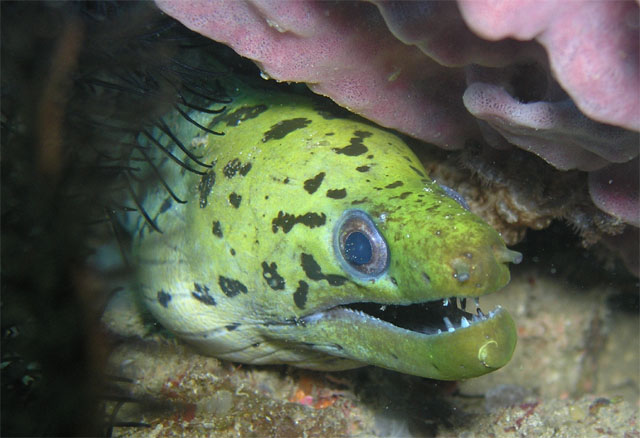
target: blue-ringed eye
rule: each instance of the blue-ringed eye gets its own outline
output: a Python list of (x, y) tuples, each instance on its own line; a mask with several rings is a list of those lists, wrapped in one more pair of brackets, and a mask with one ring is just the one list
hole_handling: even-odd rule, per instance
[(389, 263), (389, 253), (387, 244), (370, 217), (364, 212), (360, 210), (348, 210), (343, 215), (336, 226), (334, 234), (334, 250), (344, 270), (355, 277), (363, 279), (373, 279), (378, 277), (386, 271)]

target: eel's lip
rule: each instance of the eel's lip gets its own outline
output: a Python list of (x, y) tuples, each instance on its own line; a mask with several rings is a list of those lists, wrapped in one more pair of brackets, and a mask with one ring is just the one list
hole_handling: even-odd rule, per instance
[(428, 336), (440, 335), (444, 333), (450, 333), (471, 328), (484, 321), (492, 319), (502, 308), (498, 306), (487, 314), (480, 309), (478, 297), (471, 300), (475, 305), (475, 312), (467, 312), (467, 299), (454, 297), (446, 299), (406, 305), (384, 304), (372, 302), (359, 302), (337, 306), (315, 312), (298, 319), (297, 323), (304, 325), (311, 325), (321, 320), (349, 320), (362, 324), (378, 326), (393, 330), (400, 330)]

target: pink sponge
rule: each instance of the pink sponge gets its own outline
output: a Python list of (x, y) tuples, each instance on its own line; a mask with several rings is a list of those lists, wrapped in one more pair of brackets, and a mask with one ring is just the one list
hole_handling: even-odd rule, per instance
[[(523, 103), (515, 99), (500, 86), (478, 82), (470, 84), (463, 96), (463, 102), (471, 114), (486, 122), (500, 133), (507, 141), (539, 156), (561, 170), (577, 169), (589, 171), (600, 169), (612, 162), (625, 162), (638, 155), (638, 137), (635, 133), (592, 121), (580, 113), (570, 99), (553, 102), (540, 101), (528, 103)], [(496, 141), (490, 137), (485, 136), (489, 144)]]
[(268, 76), (280, 81), (306, 82), (313, 91), (330, 97), (339, 104), (384, 126), (394, 128), (413, 136), (447, 148), (462, 148), (465, 139), (478, 132), (459, 98), (465, 85), (465, 75), (462, 69), (445, 69), (414, 47), (402, 43), (391, 35), (376, 8), (366, 3), (291, 2), (262, 0), (254, 2), (236, 1), (219, 2), (203, 1), (184, 2), (180, 1), (158, 0), (158, 4), (163, 11), (183, 22), (186, 26), (215, 40), (228, 44), (241, 55), (253, 59)]
[[(483, 138), (500, 150), (514, 145), (537, 154), (557, 168), (593, 171), (604, 167), (613, 175), (626, 170), (619, 165), (638, 156), (638, 132), (640, 125), (639, 9), (637, 1), (608, 1), (514, 0), (508, 1), (480, 0), (396, 2), (392, 1), (344, 2), (261, 0), (195, 1), (155, 0), (161, 9), (197, 32), (229, 45), (242, 55), (254, 60), (266, 75), (280, 81), (306, 82), (313, 91), (328, 96), (339, 104), (378, 123), (447, 149), (461, 149), (469, 139)], [(597, 199), (616, 199), (616, 187), (602, 186)], [(608, 207), (619, 202), (595, 202), (606, 211), (624, 219), (621, 209)]]
[(580, 109), (588, 116), (599, 121), (637, 130), (640, 126), (640, 112), (639, 25), (638, 4), (633, 1), (557, 1), (515, 0), (499, 2), (488, 0), (459, 0), (461, 13), (469, 27), (481, 37), (491, 40), (498, 40), (510, 37), (522, 40), (536, 39), (545, 47), (549, 56), (552, 72)]
[(640, 179), (639, 170), (640, 164), (638, 158), (623, 164), (608, 167), (589, 174), (589, 189), (591, 197), (595, 204), (603, 210), (621, 219), (628, 223), (640, 228), (640, 207), (639, 184)]

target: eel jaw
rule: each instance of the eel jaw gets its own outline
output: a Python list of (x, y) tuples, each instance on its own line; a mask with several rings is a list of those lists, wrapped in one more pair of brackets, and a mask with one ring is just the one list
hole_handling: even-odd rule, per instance
[(452, 332), (470, 327), (481, 321), (493, 318), (495, 312), (499, 310), (500, 306), (485, 315), (479, 305), (479, 298), (473, 298), (476, 309), (474, 313), (467, 312), (467, 298), (460, 298), (460, 307), (458, 307), (458, 298), (453, 297), (442, 300), (431, 301), (407, 305), (383, 304), (372, 302), (358, 302), (334, 307), (312, 313), (297, 320), (301, 325), (312, 324), (322, 318), (349, 318), (356, 314), (373, 324), (388, 325), (429, 336)]
[[(298, 319), (295, 324), (297, 333), (296, 338), (312, 348), (329, 354), (410, 374), (442, 380), (455, 380), (479, 376), (495, 370), (505, 365), (511, 359), (517, 339), (515, 325), (509, 314), (499, 306), (485, 315), (478, 307), (473, 315), (457, 306), (457, 300), (452, 298), (404, 306), (372, 303), (357, 303), (342, 305), (316, 312)], [(465, 307), (463, 298), (460, 303)]]
[(488, 316), (480, 309), (479, 298), (474, 298), (476, 311), (472, 313), (467, 312), (467, 298), (460, 299), (460, 307), (458, 307), (458, 300), (455, 296), (447, 299), (408, 305), (397, 305), (369, 303), (364, 302), (341, 306), (347, 310), (359, 312), (364, 316), (376, 319), (410, 331), (430, 335), (436, 335), (446, 332), (453, 332), (459, 329), (466, 328), (485, 319), (492, 318), (495, 311), (489, 312)]

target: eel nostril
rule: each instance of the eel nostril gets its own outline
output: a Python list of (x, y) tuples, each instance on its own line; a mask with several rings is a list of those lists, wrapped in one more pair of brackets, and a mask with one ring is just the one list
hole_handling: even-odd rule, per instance
[(496, 254), (496, 259), (500, 262), (508, 263), (512, 263), (516, 265), (522, 261), (522, 254), (517, 251), (513, 251), (507, 248), (503, 247), (498, 250), (494, 250), (495, 256)]
[(458, 280), (458, 282), (462, 283), (468, 281), (470, 278), (470, 274), (471, 268), (468, 262), (464, 260), (460, 259), (455, 259), (452, 263), (453, 273), (453, 277)]
[(521, 253), (509, 249), (505, 247), (499, 248), (494, 248), (494, 254), (498, 262), (504, 263), (508, 263), (519, 264), (522, 260), (523, 257)]

